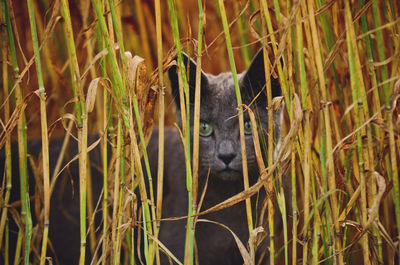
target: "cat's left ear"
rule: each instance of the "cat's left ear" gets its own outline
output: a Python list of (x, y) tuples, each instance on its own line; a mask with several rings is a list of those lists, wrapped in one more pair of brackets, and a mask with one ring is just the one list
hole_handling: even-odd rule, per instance
[[(190, 104), (194, 104), (195, 90), (195, 86), (196, 72), (197, 66), (195, 61), (189, 57), (186, 53), (182, 52), (183, 59), (186, 69), (189, 88)], [(172, 98), (173, 96), (177, 108), (179, 111), (180, 107), (179, 86), (178, 73), (177, 74), (178, 69), (177, 65), (174, 65), (168, 69), (168, 74), (171, 86)], [(205, 73), (201, 70), (201, 97), (205, 93), (204, 89), (207, 89), (208, 85), (208, 79)], [(177, 58), (174, 59), (177, 60)]]
[[(240, 81), (241, 92), (251, 100), (262, 90), (265, 89), (266, 82), (264, 66), (263, 49), (260, 49), (254, 58), (249, 67), (242, 77)], [(273, 98), (281, 95), (282, 93), (280, 84), (278, 78), (274, 78), (271, 74), (271, 90)], [(264, 95), (260, 95), (259, 99), (266, 102), (266, 92)], [(273, 63), (272, 58), (270, 63)]]

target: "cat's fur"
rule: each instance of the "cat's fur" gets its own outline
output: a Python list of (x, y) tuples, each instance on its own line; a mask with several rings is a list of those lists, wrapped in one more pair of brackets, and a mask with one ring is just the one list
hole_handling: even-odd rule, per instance
[[(200, 136), (199, 167), (199, 193), (203, 192), (209, 172), (208, 184), (201, 210), (207, 209), (227, 199), (243, 190), (242, 164), (237, 113), (237, 104), (232, 74), (225, 73), (215, 76), (202, 72), (201, 85), (201, 102), (200, 119), (214, 127), (214, 133), (207, 137)], [(78, 162), (73, 162), (65, 175), (59, 179), (51, 203), (50, 238), (60, 264), (77, 264), (79, 257), (79, 187)], [(176, 128), (165, 128), (165, 152), (163, 218), (187, 216), (188, 203), (186, 185), (186, 173), (183, 146)], [(197, 222), (195, 235), (197, 259), (200, 265), (231, 264), (242, 265), (243, 261), (233, 237), (226, 229), (213, 223)], [(231, 207), (199, 218), (215, 221), (229, 227), (246, 246), (248, 239), (248, 230), (246, 216), (245, 203), (241, 202)], [(238, 75), (243, 103), (248, 105), (265, 85), (264, 65), (262, 52), (259, 52), (246, 72)], [(182, 262), (184, 258), (186, 219), (175, 221), (162, 221), (160, 231), (159, 240)], [(266, 95), (263, 91), (251, 106), (258, 116), (260, 133), (264, 134), (268, 125)], [(247, 160), (249, 171), (250, 185), (257, 181), (259, 174), (251, 135), (246, 135), (246, 144)], [(260, 211), (265, 201), (265, 192), (262, 188), (259, 193), (252, 198), (254, 226), (265, 225), (266, 217), (259, 218)], [(153, 179), (157, 177), (158, 131), (155, 129), (148, 148)], [(177, 67), (173, 66), (168, 72), (176, 105), (177, 120), (180, 125), (180, 105), (178, 93), (178, 84)], [(195, 74), (196, 64), (184, 56), (186, 64), (189, 60), (189, 82), (191, 99), (190, 120), (193, 121), (193, 113)], [(101, 192), (103, 177), (96, 167), (92, 167), (92, 181), (95, 203)], [(61, 147), (61, 140), (52, 140), (50, 146), (50, 172), (52, 172)], [(266, 238), (258, 249), (257, 256), (264, 256), (263, 264), (268, 264), (268, 241)], [(31, 141), (28, 145), (28, 152), (36, 158), (41, 150), (41, 141)], [(281, 114), (279, 109), (274, 115), (275, 141), (279, 140)], [(13, 158), (13, 180), (18, 180), (18, 156), (14, 145)], [(271, 83), (273, 97), (282, 95), (279, 82), (272, 78)], [(97, 148), (90, 153), (91, 164), (101, 165), (99, 152)], [(68, 153), (72, 156), (77, 153), (76, 143), (72, 143)], [(12, 196), (18, 195), (19, 183), (14, 182)], [(4, 159), (0, 159), (0, 173), (4, 173)], [(162, 264), (168, 264), (168, 257), (162, 253)], [(275, 231), (279, 231), (279, 218), (277, 218)], [(15, 244), (16, 234), (12, 232), (11, 239)], [(250, 118), (245, 111), (244, 116), (245, 121)], [(11, 231), (17, 231), (16, 227), (10, 226)], [(52, 255), (52, 250), (48, 249), (48, 255)], [(12, 197), (11, 202), (19, 199)], [(31, 172), (29, 176), (33, 181), (33, 176)], [(191, 126), (191, 136), (194, 131)], [(10, 248), (14, 250), (12, 242)], [(35, 192), (31, 189), (31, 195)]]

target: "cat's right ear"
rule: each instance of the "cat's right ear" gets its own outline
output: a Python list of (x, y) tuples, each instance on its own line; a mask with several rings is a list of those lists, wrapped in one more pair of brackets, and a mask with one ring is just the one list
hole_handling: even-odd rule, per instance
[[(194, 60), (190, 58), (186, 53), (182, 52), (183, 60), (185, 65), (187, 76), (188, 83), (189, 87), (189, 92), (190, 104), (194, 104), (195, 89), (195, 85), (196, 73), (197, 66)], [(178, 68), (176, 64), (168, 68), (168, 76), (170, 81), (171, 87), (172, 96), (174, 100), (177, 109), (180, 110), (179, 84), (178, 72)], [(208, 80), (206, 74), (201, 70), (201, 94), (204, 94), (204, 88), (206, 88), (208, 84)], [(174, 58), (177, 60), (177, 57)]]
[[(260, 91), (264, 91), (266, 83), (264, 63), (264, 56), (263, 49), (260, 49), (252, 61), (248, 69), (245, 73), (240, 81), (240, 85), (242, 90), (242, 93), (250, 99), (253, 99)], [(271, 81), (271, 87), (272, 97), (281, 96), (282, 93), (280, 84), (278, 78), (274, 78), (271, 73), (270, 83)], [(266, 103), (266, 96), (262, 96), (258, 98), (258, 102)], [(283, 65), (282, 57), (280, 60)], [(270, 43), (269, 45), (270, 49), (272, 47)]]

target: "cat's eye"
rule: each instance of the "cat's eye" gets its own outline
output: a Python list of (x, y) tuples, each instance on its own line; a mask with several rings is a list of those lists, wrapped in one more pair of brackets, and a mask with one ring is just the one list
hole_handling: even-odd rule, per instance
[(244, 130), (245, 134), (249, 135), (252, 134), (251, 124), (250, 120), (246, 120), (248, 121), (245, 121), (244, 126)]
[(200, 121), (199, 132), (200, 135), (204, 137), (206, 137), (210, 136), (213, 132), (213, 128), (210, 124), (206, 123), (208, 122)]

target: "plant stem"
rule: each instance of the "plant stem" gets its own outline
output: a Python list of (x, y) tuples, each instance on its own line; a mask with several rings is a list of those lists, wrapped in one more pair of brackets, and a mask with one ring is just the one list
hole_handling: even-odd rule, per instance
[[(248, 169), (247, 164), (247, 159), (245, 142), (244, 125), (243, 111), (241, 95), (238, 80), (236, 67), (233, 55), (231, 40), (229, 30), (225, 8), (223, 0), (218, 0), (219, 8), (221, 16), (224, 32), (228, 54), (235, 89), (237, 104), (238, 102), (238, 113), (240, 134), (240, 138), (242, 159), (243, 173), (244, 189), (248, 189), (249, 187)], [(252, 211), (250, 197), (246, 201), (246, 210), (249, 234), (253, 231)]]
[[(47, 128), (46, 99), (45, 91), (42, 73), (38, 39), (35, 18), (34, 9), (32, 0), (27, 0), (33, 45), (35, 57), (36, 68), (39, 88), (38, 92), (40, 100), (41, 133), (42, 143), (43, 171), (44, 197), (44, 228), (40, 264), (44, 265), (46, 256), (47, 244), (49, 227), (50, 219), (49, 221), (50, 213), (50, 193), (49, 160), (49, 146)], [(29, 248), (25, 250), (25, 264), (29, 264)], [(27, 247), (29, 244), (31, 234), (28, 230), (25, 234), (29, 236), (25, 238)], [(28, 226), (32, 226), (32, 221), (29, 212), (27, 215)], [(29, 205), (29, 196), (25, 199)]]

